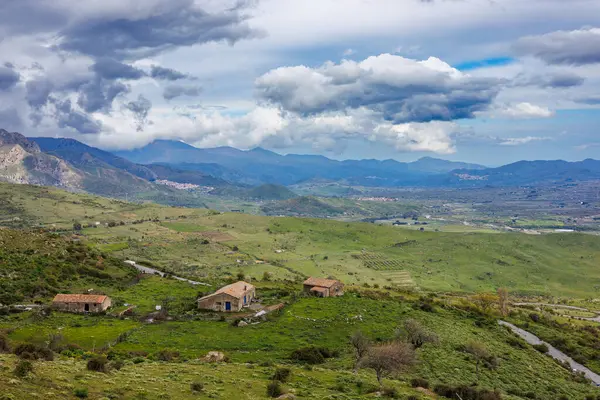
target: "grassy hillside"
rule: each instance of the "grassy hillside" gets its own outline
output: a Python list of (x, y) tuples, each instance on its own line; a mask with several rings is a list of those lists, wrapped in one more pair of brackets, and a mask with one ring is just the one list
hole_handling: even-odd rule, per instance
[(77, 288), (85, 291), (91, 284), (95, 287), (121, 286), (135, 276), (135, 272), (125, 267), (121, 261), (109, 257), (79, 242), (72, 242), (68, 239), (34, 231), (18, 231), (0, 228), (0, 304), (11, 304), (24, 301), (44, 300), (61, 291)]
[(301, 279), (308, 275), (335, 276), (349, 284), (391, 286), (426, 290), (467, 292), (492, 291), (501, 286), (507, 287), (512, 293), (560, 295), (579, 297), (595, 297), (600, 287), (600, 237), (573, 233), (541, 235), (510, 233), (501, 234), (419, 231), (362, 223), (348, 223), (329, 220), (265, 217), (234, 213), (219, 213), (201, 209), (171, 208), (151, 204), (141, 205), (36, 187), (0, 185), (3, 225), (30, 225), (71, 229), (75, 220), (82, 224), (84, 239), (101, 250), (119, 257), (149, 262), (162, 268), (200, 279), (224, 280), (242, 270), (249, 278), (260, 279), (267, 271), (276, 279)]

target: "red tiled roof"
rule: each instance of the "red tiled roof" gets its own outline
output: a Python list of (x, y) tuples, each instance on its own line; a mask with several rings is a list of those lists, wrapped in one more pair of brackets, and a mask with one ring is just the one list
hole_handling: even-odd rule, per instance
[(96, 303), (100, 304), (100, 303), (104, 302), (107, 297), (106, 295), (96, 295), (74, 294), (57, 294), (53, 300), (53, 302), (60, 303)]
[(219, 289), (215, 293), (202, 297), (200, 300), (204, 299), (217, 294), (227, 294), (234, 297), (239, 298), (243, 297), (246, 292), (250, 290), (254, 289), (254, 286), (246, 282), (242, 281), (238, 281), (238, 282), (225, 286)]
[(319, 287), (330, 288), (336, 284), (341, 282), (335, 280), (319, 278), (309, 277), (305, 282), (304, 280), (304, 285), (315, 286)]

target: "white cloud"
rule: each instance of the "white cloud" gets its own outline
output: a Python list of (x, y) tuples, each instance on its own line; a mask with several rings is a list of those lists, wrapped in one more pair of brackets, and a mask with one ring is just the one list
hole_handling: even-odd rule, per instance
[(510, 104), (502, 104), (494, 105), (492, 109), (488, 113), (493, 117), (502, 117), (518, 119), (535, 118), (547, 118), (551, 117), (555, 114), (548, 108), (536, 105), (526, 102), (520, 102), (522, 103)]
[(542, 137), (526, 136), (528, 137), (512, 138), (502, 138), (499, 144), (505, 146), (516, 146), (526, 144), (533, 142), (545, 141), (552, 140), (551, 138), (547, 137)]

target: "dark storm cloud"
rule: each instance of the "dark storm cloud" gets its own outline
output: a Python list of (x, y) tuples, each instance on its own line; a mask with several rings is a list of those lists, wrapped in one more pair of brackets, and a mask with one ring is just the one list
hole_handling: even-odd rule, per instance
[(174, 81), (189, 78), (189, 75), (180, 72), (173, 69), (161, 67), (162, 66), (152, 65), (151, 69), (150, 76), (155, 79), (164, 80)]
[(53, 86), (51, 82), (43, 78), (31, 80), (26, 82), (26, 99), (29, 105), (34, 109), (38, 109), (46, 104), (53, 89)]
[(20, 74), (11, 67), (7, 66), (0, 66), (0, 91), (5, 91), (10, 89), (14, 87), (20, 80)]
[(91, 68), (99, 77), (106, 79), (113, 80), (121, 78), (123, 79), (136, 80), (146, 76), (145, 72), (131, 66), (109, 58), (99, 58)]
[(57, 7), (52, 7), (52, 2), (47, 0), (2, 0), (0, 3), (0, 38), (3, 32), (6, 36), (18, 34), (32, 34), (54, 30), (66, 24), (68, 20), (68, 14)]
[(537, 86), (543, 88), (567, 88), (581, 86), (585, 81), (586, 79), (574, 73), (566, 72), (562, 72), (560, 73), (555, 73), (543, 75), (535, 75), (535, 76), (523, 74), (516, 77), (509, 86), (513, 87), (526, 86)]
[(188, 96), (192, 97), (199, 96), (201, 92), (201, 88), (197, 86), (190, 86), (172, 85), (166, 87), (163, 93), (163, 97), (168, 100), (181, 96)]
[(260, 33), (249, 27), (245, 21), (249, 18), (242, 13), (244, 7), (235, 7), (211, 14), (196, 6), (193, 0), (179, 0), (161, 4), (160, 12), (150, 13), (144, 16), (132, 17), (125, 12), (118, 16), (91, 18), (74, 25), (60, 32), (61, 40), (60, 49), (98, 57), (106, 56), (114, 58), (139, 58), (178, 47), (217, 41), (225, 41), (232, 44), (242, 39), (256, 37)]
[(129, 86), (121, 82), (113, 82), (97, 79), (82, 86), (78, 99), (78, 105), (87, 112), (93, 112), (102, 111), (107, 112), (111, 110), (113, 101), (118, 96), (129, 92)]
[(9, 130), (17, 131), (21, 129), (23, 125), (23, 122), (20, 116), (18, 111), (14, 108), (9, 108), (5, 109), (0, 109), (0, 126), (5, 129)]
[(142, 131), (144, 127), (148, 122), (147, 118), (152, 105), (150, 101), (142, 95), (139, 95), (137, 100), (135, 101), (128, 102), (124, 107), (133, 113), (137, 124), (137, 131)]
[(55, 116), (57, 124), (60, 128), (70, 127), (82, 134), (94, 134), (99, 133), (101, 129), (101, 125), (99, 122), (92, 119), (87, 115), (74, 109), (73, 108), (70, 100), (66, 100), (64, 101), (55, 101), (55, 105), (56, 109)]
[(437, 59), (432, 58), (422, 62), (387, 54), (371, 57), (359, 63), (348, 61), (339, 64), (327, 63), (319, 68), (298, 67), (280, 68), (271, 71), (259, 78), (256, 83), (259, 96), (268, 102), (276, 105), (285, 110), (305, 116), (334, 111), (343, 111), (362, 108), (381, 113), (385, 119), (394, 123), (444, 121), (466, 118), (473, 118), (476, 112), (486, 110), (499, 91), (501, 81), (489, 78), (474, 78), (463, 74)]
[(540, 59), (549, 64), (580, 65), (600, 63), (600, 28), (590, 28), (581, 30), (569, 31), (557, 31), (542, 35), (524, 37), (518, 40), (513, 47), (515, 52), (520, 55), (532, 56)]
[(600, 105), (600, 95), (592, 95), (594, 96), (583, 97), (576, 100), (576, 102), (589, 105)]

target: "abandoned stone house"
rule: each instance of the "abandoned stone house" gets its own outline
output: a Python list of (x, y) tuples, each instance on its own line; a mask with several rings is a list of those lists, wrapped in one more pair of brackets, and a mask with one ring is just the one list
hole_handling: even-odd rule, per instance
[(340, 296), (344, 294), (344, 287), (343, 283), (337, 280), (310, 277), (303, 283), (304, 287), (304, 291), (310, 293), (319, 297), (331, 297)]
[(241, 281), (225, 286), (219, 289), (214, 293), (203, 297), (197, 300), (199, 309), (227, 312), (239, 312), (244, 307), (249, 306), (255, 295), (255, 287), (247, 282)]
[(107, 310), (111, 305), (111, 301), (110, 297), (103, 295), (68, 294), (57, 294), (53, 300), (52, 305), (56, 310), (79, 313), (86, 313), (84, 312), (97, 313)]

